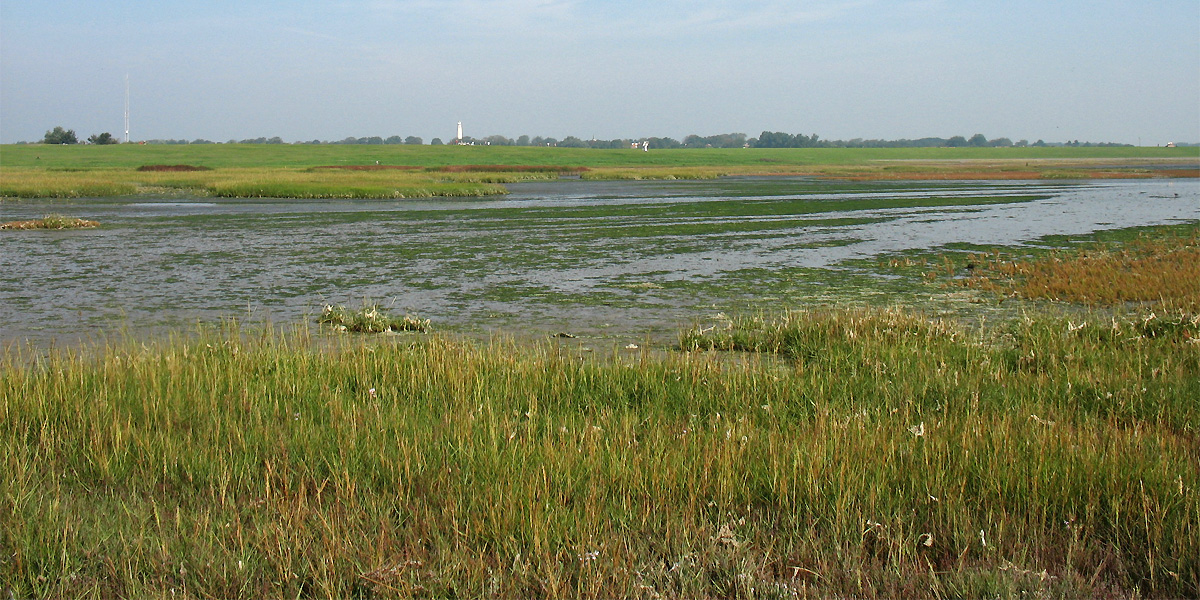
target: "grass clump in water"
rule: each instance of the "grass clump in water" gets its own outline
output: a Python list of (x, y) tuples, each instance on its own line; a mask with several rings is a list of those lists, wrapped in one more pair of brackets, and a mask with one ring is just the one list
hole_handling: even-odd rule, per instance
[(40, 219), (21, 221), (16, 221), (0, 224), (0, 229), (24, 230), (37, 229), (50, 229), (55, 230), (70, 229), (93, 228), (99, 226), (98, 221), (66, 217), (62, 215), (52, 214)]
[(428, 332), (431, 322), (427, 319), (420, 319), (406, 315), (401, 317), (391, 315), (377, 305), (364, 303), (358, 310), (352, 310), (342, 305), (326, 305), (318, 319), (319, 323), (329, 325), (343, 331), (347, 331), (367, 333), (381, 333), (407, 331)]

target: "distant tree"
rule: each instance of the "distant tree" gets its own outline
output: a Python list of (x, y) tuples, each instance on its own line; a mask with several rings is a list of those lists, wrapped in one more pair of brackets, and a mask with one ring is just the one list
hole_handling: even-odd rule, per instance
[(485, 144), (492, 145), (509, 146), (514, 144), (513, 140), (510, 139), (501, 135), (492, 135), (487, 137), (483, 141)]
[(663, 138), (652, 137), (647, 139), (649, 149), (673, 149), (682, 147), (682, 144), (678, 141), (672, 138), (667, 137)]
[(382, 145), (384, 142), (383, 138), (379, 136), (370, 136), (368, 137), (364, 137), (357, 140), (359, 144), (363, 144)]
[(972, 136), (967, 142), (967, 145), (974, 147), (986, 147), (988, 144), (988, 140), (983, 134), (977, 133)]
[(212, 144), (215, 143), (207, 139), (199, 138), (192, 141), (191, 144), (195, 145), (196, 144)]
[(74, 131), (75, 130), (65, 130), (60, 126), (56, 126), (51, 130), (46, 132), (42, 142), (46, 144), (75, 144), (79, 142)]
[(1020, 147), (1027, 147), (1030, 145), (1027, 139), (1022, 139), (1017, 142), (1016, 142), (1015, 146)]
[(522, 135), (518, 137), (515, 143), (518, 146), (529, 146), (531, 142), (530, 141), (530, 137), (527, 135)]
[(1014, 145), (1010, 138), (1002, 137), (988, 141), (988, 145), (994, 147), (1010, 147)]
[(384, 139), (384, 144), (388, 144), (392, 145), (403, 144), (405, 140), (400, 136), (394, 135)]
[(284, 142), (281, 137), (275, 136), (267, 139), (265, 143), (270, 144), (283, 144)]
[(588, 144), (579, 138), (574, 136), (566, 136), (558, 145), (562, 147), (577, 148), (583, 148), (588, 147)]
[(422, 145), (424, 140), (420, 137), (409, 135), (404, 140), (404, 144), (411, 145)]
[(443, 141), (439, 138), (436, 137), (431, 140), (430, 145), (444, 145)]
[(946, 146), (954, 148), (967, 146), (967, 141), (964, 137), (960, 136), (953, 136), (946, 141)]
[(94, 134), (88, 138), (89, 143), (99, 145), (117, 144), (118, 142), (108, 131), (100, 134)]

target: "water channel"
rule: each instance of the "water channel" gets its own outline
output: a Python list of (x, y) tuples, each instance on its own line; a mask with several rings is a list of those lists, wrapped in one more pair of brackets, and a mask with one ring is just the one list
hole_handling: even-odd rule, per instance
[(507, 196), (484, 199), (356, 200), (227, 199), (163, 197), (7, 201), (0, 203), (0, 221), (38, 218), (53, 213), (101, 221), (97, 230), (0, 232), (0, 341), (74, 339), (116, 330), (168, 330), (228, 317), (281, 324), (314, 317), (326, 303), (356, 306), (365, 299), (433, 321), (436, 329), (465, 331), (520, 330), (538, 334), (563, 330), (614, 337), (675, 330), (713, 311), (763, 309), (850, 298), (888, 288), (887, 277), (855, 266), (890, 254), (962, 244), (1011, 246), (1035, 242), (1045, 236), (1200, 220), (1200, 180), (879, 182), (852, 183), (793, 178), (731, 178), (708, 181), (644, 182), (549, 181), (511, 185)]

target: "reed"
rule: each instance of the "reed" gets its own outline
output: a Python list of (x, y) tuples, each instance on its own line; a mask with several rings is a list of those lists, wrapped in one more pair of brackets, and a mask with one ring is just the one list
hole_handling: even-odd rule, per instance
[(238, 597), (353, 596), (638, 597), (1193, 596), (1200, 593), (1200, 454), (1194, 441), (1200, 421), (1200, 365), (1193, 322), (1161, 335), (1148, 335), (1138, 320), (1030, 318), (973, 330), (904, 311), (830, 310), (712, 324), (766, 338), (756, 353), (676, 352), (594, 357), (567, 346), (448, 338), (320, 337), (302, 327), (286, 331), (223, 326), (160, 342), (117, 339), (91, 349), (7, 349), (0, 359), (0, 499), (0, 589), (14, 597)]

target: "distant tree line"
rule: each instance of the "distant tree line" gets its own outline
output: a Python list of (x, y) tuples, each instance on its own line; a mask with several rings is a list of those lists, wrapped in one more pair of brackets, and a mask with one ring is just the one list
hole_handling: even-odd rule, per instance
[(749, 146), (759, 148), (898, 148), (921, 147), (949, 147), (953, 148), (972, 147), (1041, 147), (1060, 146), (1083, 147), (1110, 147), (1133, 146), (1130, 144), (1081, 142), (1077, 140), (1063, 143), (1048, 143), (1040, 139), (1033, 143), (1023, 139), (1015, 143), (1006, 136), (990, 140), (978, 132), (969, 138), (958, 136), (947, 138), (931, 137), (915, 139), (885, 140), (855, 138), (850, 140), (820, 140), (816, 133), (810, 136), (765, 131), (756, 139), (750, 140)]
[[(856, 138), (849, 140), (823, 140), (815, 133), (811, 135), (764, 131), (756, 138), (749, 138), (745, 133), (727, 133), (708, 136), (688, 135), (681, 141), (668, 137), (627, 138), (606, 140), (593, 139), (587, 140), (570, 135), (560, 140), (552, 137), (522, 135), (514, 139), (499, 135), (493, 135), (482, 138), (465, 137), (460, 143), (474, 145), (520, 146), (548, 146), (601, 149), (640, 148), (644, 145), (650, 149), (697, 148), (840, 148), (981, 147), (1112, 147), (1133, 145), (1104, 142), (1100, 143), (1073, 141), (1048, 143), (1040, 139), (1032, 143), (1024, 139), (1014, 142), (1005, 136), (990, 140), (978, 132), (969, 138), (961, 136), (890, 140)], [(393, 135), (385, 138), (379, 136), (349, 137), (336, 141), (299, 141), (294, 144), (421, 145), (425, 143), (421, 137)], [(46, 132), (41, 144), (80, 144), (74, 131), (58, 126)], [(152, 139), (141, 143), (180, 145), (217, 143), (206, 139)], [(287, 144), (281, 137), (227, 140), (229, 144)], [(88, 137), (87, 144), (114, 144), (120, 142), (110, 134), (106, 132)], [(432, 138), (431, 145), (443, 145), (441, 138)]]
[[(60, 126), (56, 126), (51, 130), (47, 130), (41, 143), (58, 145), (67, 144), (75, 144), (80, 143), (74, 130), (67, 130)], [(94, 134), (87, 139), (87, 143), (102, 145), (119, 143), (108, 131), (100, 134)]]

